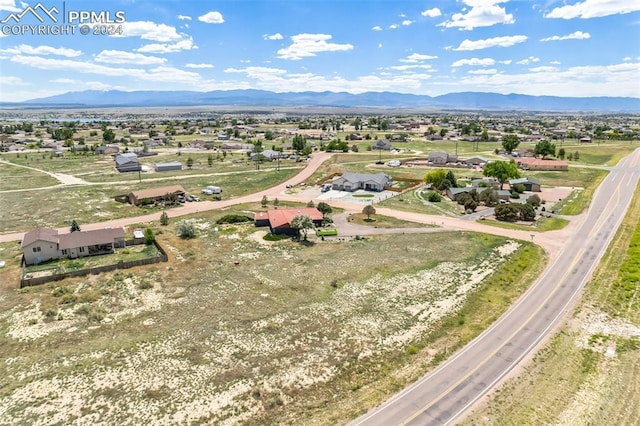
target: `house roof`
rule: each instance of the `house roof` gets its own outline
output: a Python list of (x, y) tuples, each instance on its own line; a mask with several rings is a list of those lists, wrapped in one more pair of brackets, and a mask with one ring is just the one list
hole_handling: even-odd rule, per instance
[[(323, 219), (322, 213), (316, 208), (304, 207), (306, 208), (275, 209), (268, 210), (267, 214), (270, 225), (273, 228), (277, 228), (290, 225), (291, 220), (297, 215), (305, 215), (310, 217), (314, 221), (318, 221)], [(256, 219), (259, 219), (258, 214), (256, 214)]]
[(526, 183), (530, 183), (538, 185), (540, 185), (540, 183), (537, 179), (529, 177), (525, 177), (517, 179), (509, 180), (509, 184), (512, 185), (522, 184)]
[(383, 186), (387, 184), (391, 178), (389, 176), (382, 172), (376, 174), (354, 173), (350, 172), (346, 172), (340, 177), (344, 180), (350, 182), (362, 182), (373, 181), (378, 184)]
[(138, 199), (161, 197), (167, 194), (180, 193), (185, 193), (184, 188), (180, 185), (173, 185), (169, 186), (155, 188), (152, 188), (141, 190), (131, 192), (131, 195)]
[(161, 167), (182, 167), (182, 163), (177, 161), (173, 162), (159, 163), (154, 164), (156, 168)]
[(103, 229), (73, 232), (66, 234), (59, 234), (59, 249), (65, 249), (81, 247), (108, 243), (112, 243), (117, 239), (124, 239), (125, 233), (123, 228), (107, 228)]
[(137, 163), (139, 162), (136, 154), (134, 153), (125, 153), (123, 154), (118, 154), (115, 158), (115, 160), (116, 164), (121, 165), (129, 163)]
[(23, 248), (34, 243), (38, 241), (45, 241), (54, 243), (58, 243), (58, 231), (54, 229), (50, 228), (38, 228), (33, 230), (26, 233), (23, 238), (22, 246)]

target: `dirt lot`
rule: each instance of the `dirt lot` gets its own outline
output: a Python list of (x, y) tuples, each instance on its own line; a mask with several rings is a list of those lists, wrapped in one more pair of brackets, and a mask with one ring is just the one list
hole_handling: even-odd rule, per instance
[(70, 280), (21, 291), (6, 289), (0, 295), (0, 360), (4, 373), (0, 378), (0, 411), (8, 423), (50, 423), (135, 424), (204, 422), (222, 424), (278, 422), (296, 424), (311, 414), (326, 419), (336, 400), (345, 401), (361, 387), (379, 380), (380, 368), (400, 368), (405, 359), (445, 316), (455, 313), (482, 282), (519, 249), (520, 244), (500, 238), (463, 233), (381, 236), (347, 242), (304, 245), (292, 241), (266, 242), (253, 224), (215, 227), (212, 221), (202, 218), (195, 222), (200, 236), (194, 240), (178, 240), (169, 228), (161, 228), (158, 237), (170, 254), (170, 263)]

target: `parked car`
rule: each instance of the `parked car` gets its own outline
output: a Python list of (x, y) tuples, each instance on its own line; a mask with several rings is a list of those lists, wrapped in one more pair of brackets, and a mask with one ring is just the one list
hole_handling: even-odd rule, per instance
[(203, 189), (201, 192), (202, 194), (207, 195), (212, 195), (213, 193), (214, 192), (208, 189)]

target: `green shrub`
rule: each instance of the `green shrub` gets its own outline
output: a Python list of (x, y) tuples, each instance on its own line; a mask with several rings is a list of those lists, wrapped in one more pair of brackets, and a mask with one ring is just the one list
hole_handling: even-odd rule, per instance
[(65, 286), (61, 287), (57, 287), (52, 291), (52, 295), (55, 297), (60, 297), (66, 294), (72, 293), (74, 291), (73, 290)]
[(442, 196), (439, 194), (435, 192), (430, 192), (427, 197), (427, 200), (430, 202), (441, 202), (442, 200)]
[(254, 220), (244, 215), (238, 214), (229, 214), (231, 215), (226, 215), (220, 218), (216, 221), (216, 224), (229, 224), (236, 223), (249, 222)]

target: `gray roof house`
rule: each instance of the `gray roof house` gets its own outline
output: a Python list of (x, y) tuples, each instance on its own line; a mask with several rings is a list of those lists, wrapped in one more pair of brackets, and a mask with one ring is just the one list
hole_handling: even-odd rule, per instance
[(384, 173), (370, 174), (356, 173), (346, 172), (339, 177), (333, 180), (332, 185), (333, 189), (345, 191), (353, 191), (360, 189), (375, 191), (382, 191), (385, 186), (389, 186), (393, 181), (391, 177)]
[(382, 150), (389, 151), (393, 149), (391, 142), (386, 139), (378, 139), (371, 146), (372, 150)]
[(183, 163), (175, 161), (177, 162), (156, 163), (155, 166), (155, 170), (156, 172), (169, 171), (178, 170), (182, 170), (182, 164)]
[(455, 155), (449, 155), (448, 153), (438, 152), (432, 152), (428, 154), (428, 161), (434, 164), (443, 165), (449, 163), (454, 163), (458, 162), (458, 157)]
[(111, 253), (118, 247), (125, 247), (125, 233), (123, 228), (109, 228), (86, 231), (80, 231), (63, 234), (59, 234), (57, 230), (49, 228), (38, 228), (25, 234), (22, 243), (23, 254), (26, 265), (38, 264), (49, 260), (63, 258), (73, 258)]
[(517, 185), (520, 184), (524, 185), (526, 191), (535, 192), (541, 192), (541, 183), (537, 179), (529, 177), (524, 177), (522, 178), (509, 180), (509, 184), (510, 188), (512, 188)]
[(120, 172), (128, 172), (141, 171), (141, 165), (136, 154), (134, 153), (122, 153), (124, 154), (119, 154), (115, 157), (116, 169)]

